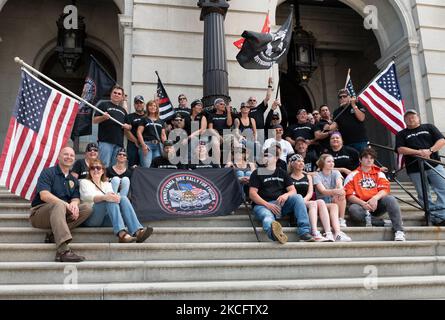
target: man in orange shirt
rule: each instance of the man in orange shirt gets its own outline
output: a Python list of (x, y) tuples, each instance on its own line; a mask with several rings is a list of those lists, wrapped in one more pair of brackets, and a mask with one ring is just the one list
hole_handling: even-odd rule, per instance
[(401, 215), (400, 207), (394, 196), (390, 195), (390, 184), (384, 173), (378, 167), (374, 165), (374, 160), (378, 157), (376, 152), (373, 148), (363, 149), (360, 155), (360, 166), (346, 177), (345, 182), (345, 188), (347, 200), (350, 204), (349, 211), (350, 219), (357, 222), (362, 223), (373, 217), (380, 216), (387, 212), (392, 222), (393, 231), (395, 232), (394, 241), (405, 241), (405, 235), (403, 231), (403, 225)]

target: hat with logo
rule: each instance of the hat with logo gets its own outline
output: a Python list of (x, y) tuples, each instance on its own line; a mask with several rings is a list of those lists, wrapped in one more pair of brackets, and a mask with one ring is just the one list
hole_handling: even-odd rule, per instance
[(86, 150), (84, 151), (89, 152), (93, 150), (98, 151), (98, 145), (96, 143), (92, 142), (93, 143), (88, 143), (86, 147)]
[(136, 97), (135, 95), (134, 102), (134, 103), (139, 102), (145, 103), (144, 97), (141, 95), (137, 95)]
[(214, 100), (214, 105), (216, 105), (220, 103), (224, 103), (225, 105), (225, 103), (224, 99), (220, 98), (218, 98)]

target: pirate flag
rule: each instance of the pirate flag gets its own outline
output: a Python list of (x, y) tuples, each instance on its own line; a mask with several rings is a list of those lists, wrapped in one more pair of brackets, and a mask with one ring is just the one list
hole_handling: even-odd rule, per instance
[(270, 69), (274, 63), (279, 63), (286, 57), (291, 40), (292, 32), (292, 28), (291, 30), (293, 14), (292, 11), (286, 21), (276, 33), (267, 33), (267, 34), (250, 31), (244, 31), (242, 36), (245, 40), (242, 48), (236, 57), (241, 66), (246, 69)]

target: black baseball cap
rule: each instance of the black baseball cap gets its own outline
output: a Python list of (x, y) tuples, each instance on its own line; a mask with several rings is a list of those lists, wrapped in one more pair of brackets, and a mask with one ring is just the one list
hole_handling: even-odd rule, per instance
[(175, 114), (174, 119), (184, 119), (184, 116), (180, 113), (179, 112)]
[(94, 149), (96, 151), (98, 151), (98, 145), (96, 143), (92, 142), (93, 143), (88, 143), (86, 147), (86, 150), (84, 151), (88, 152), (93, 150)]
[(139, 101), (145, 103), (144, 97), (141, 95), (137, 95), (136, 97), (135, 95), (134, 102), (135, 103)]
[(203, 105), (202, 101), (199, 99), (194, 100), (191, 104), (191, 108), (193, 108), (197, 105), (199, 104)]

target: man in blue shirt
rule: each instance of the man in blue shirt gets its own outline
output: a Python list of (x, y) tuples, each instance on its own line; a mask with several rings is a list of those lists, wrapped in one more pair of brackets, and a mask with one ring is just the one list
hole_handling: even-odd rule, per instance
[(48, 236), (50, 242), (55, 242), (57, 246), (57, 250), (55, 261), (60, 262), (79, 262), (85, 260), (85, 258), (76, 254), (70, 249), (68, 245), (72, 238), (70, 230), (78, 226), (82, 223), (90, 216), (92, 209), (89, 205), (80, 205), (79, 183), (77, 179), (70, 174), (70, 169), (74, 162), (75, 158), (75, 154), (73, 149), (69, 147), (65, 147), (61, 151), (58, 158), (59, 164), (53, 167), (44, 169), (40, 175), (37, 184), (36, 192), (31, 205), (31, 211), (30, 220), (33, 227), (44, 229), (51, 229), (53, 233)]

